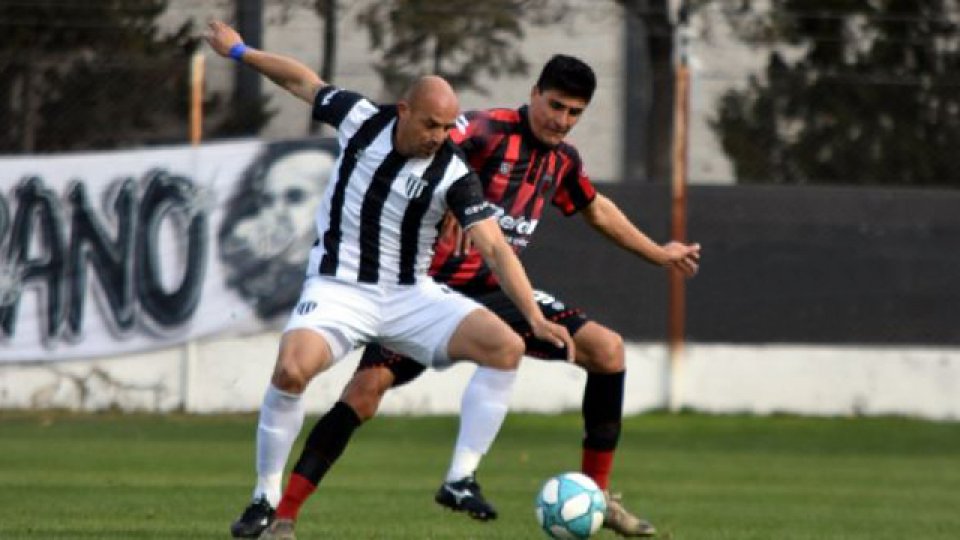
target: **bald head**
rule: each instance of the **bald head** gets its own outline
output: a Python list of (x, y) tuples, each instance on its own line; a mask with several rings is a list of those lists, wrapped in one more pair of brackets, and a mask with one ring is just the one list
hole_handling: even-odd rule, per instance
[(434, 108), (438, 111), (452, 107), (459, 111), (458, 99), (454, 90), (446, 80), (438, 76), (428, 75), (418, 78), (408, 89), (403, 98), (413, 109), (426, 108)]
[(436, 152), (454, 126), (459, 110), (459, 103), (456, 93), (446, 80), (437, 76), (430, 75), (421, 77), (411, 85), (398, 105), (398, 121), (395, 145), (400, 154), (412, 157), (428, 157)]

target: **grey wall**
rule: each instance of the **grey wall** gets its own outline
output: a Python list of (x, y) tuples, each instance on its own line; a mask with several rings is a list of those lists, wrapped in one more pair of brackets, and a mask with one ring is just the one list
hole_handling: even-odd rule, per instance
[[(697, 342), (960, 345), (960, 191), (803, 187), (691, 186), (689, 190), (689, 238), (704, 244), (701, 273), (687, 284), (687, 336)], [(547, 211), (534, 244), (522, 255), (535, 284), (587, 309), (590, 315), (634, 340), (660, 340), (666, 337), (667, 274), (614, 247), (590, 229), (579, 217), (562, 218), (558, 212)], [(619, 204), (630, 217), (660, 243), (668, 237), (670, 192), (666, 186), (632, 185), (604, 185), (601, 190)]]

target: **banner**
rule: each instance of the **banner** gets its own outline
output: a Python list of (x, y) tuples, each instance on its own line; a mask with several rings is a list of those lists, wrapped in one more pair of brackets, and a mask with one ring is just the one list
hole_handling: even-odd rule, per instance
[(273, 143), (246, 141), (134, 151), (0, 158), (0, 362), (94, 358), (167, 347), (213, 334), (262, 331), (282, 324), (299, 294), (307, 254), (316, 237), (313, 218), (335, 159), (335, 145), (330, 141), (310, 140)]

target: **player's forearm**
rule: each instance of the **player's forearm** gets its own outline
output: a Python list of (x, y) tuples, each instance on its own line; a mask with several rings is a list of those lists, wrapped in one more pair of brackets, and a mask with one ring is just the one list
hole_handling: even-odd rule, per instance
[(236, 30), (219, 20), (211, 20), (208, 25), (204, 38), (213, 50), (220, 56), (233, 58), (246, 64), (272, 80), (277, 84), (308, 103), (312, 104), (317, 91), (325, 84), (314, 71), (295, 59), (255, 49), (245, 45), (241, 36)]
[(472, 243), (479, 251), (484, 260), (499, 280), (504, 291), (510, 298), (528, 321), (532, 321), (542, 317), (542, 313), (537, 306), (533, 296), (532, 286), (516, 254), (505, 240), (497, 222), (491, 219), (477, 224), (467, 230), (467, 236)]
[(497, 277), (504, 291), (529, 322), (542, 318), (542, 313), (535, 302), (533, 289), (528, 277), (515, 253), (505, 242), (487, 262)]
[(642, 258), (652, 264), (662, 266), (668, 264), (668, 258), (666, 253), (661, 246), (631, 225), (629, 227), (606, 229), (600, 229), (600, 232), (622, 248)]
[(585, 218), (592, 227), (607, 238), (622, 248), (641, 257), (652, 264), (663, 266), (669, 262), (669, 258), (664, 249), (636, 227), (622, 212), (616, 205), (604, 197), (598, 195), (588, 212), (584, 214)]
[(259, 72), (281, 87), (308, 103), (312, 103), (317, 91), (325, 84), (315, 72), (301, 62), (289, 57), (251, 48), (247, 48), (243, 54), (241, 61)]

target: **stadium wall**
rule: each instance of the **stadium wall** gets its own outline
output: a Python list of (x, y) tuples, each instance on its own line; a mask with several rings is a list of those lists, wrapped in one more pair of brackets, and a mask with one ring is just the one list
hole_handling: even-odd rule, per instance
[[(947, 348), (839, 347), (810, 346), (690, 344), (685, 350), (681, 364), (674, 369), (663, 346), (649, 343), (627, 344), (628, 373), (625, 411), (630, 414), (665, 408), (672, 403), (681, 408), (716, 413), (789, 413), (807, 415), (902, 415), (939, 420), (960, 420), (960, 350)], [(178, 349), (102, 360), (0, 366), (0, 407), (14, 409), (119, 410), (161, 412), (179, 410), (200, 413), (256, 411), (272, 368), (278, 335), (269, 333), (246, 337), (202, 342)], [(585, 375), (573, 366), (554, 366), (528, 358), (522, 365), (512, 401), (512, 410), (545, 413), (579, 410)], [(462, 364), (443, 372), (430, 372), (417, 381), (388, 393), (381, 410), (385, 414), (456, 414), (461, 392), (473, 368)], [(326, 410), (336, 399), (356, 364), (356, 353), (313, 382), (307, 392), (306, 406), (313, 414)]]
[[(661, 343), (666, 333), (666, 277), (663, 270), (647, 265), (603, 242), (575, 217), (566, 220), (549, 211), (524, 259), (536, 283), (626, 336), (629, 366), (627, 412), (634, 413), (669, 406), (716, 412), (827, 414), (898, 414), (956, 420), (960, 415), (960, 328), (956, 306), (960, 305), (960, 214), (960, 193), (951, 191), (792, 187), (690, 187), (690, 238), (704, 245), (703, 268), (687, 288), (687, 345), (680, 365), (671, 364)], [(0, 407), (212, 412), (256, 410), (269, 375), (278, 337), (271, 332), (244, 337), (208, 338), (171, 349), (93, 360), (0, 365)], [(528, 360), (513, 400), (515, 410), (547, 412), (578, 409), (583, 375), (573, 367), (556, 368)], [(466, 366), (431, 375), (390, 395), (383, 410), (390, 413), (449, 413), (457, 411), (460, 391), (470, 370)], [(605, 185), (602, 190), (658, 241), (667, 237), (669, 191), (664, 187)], [(311, 411), (323, 410), (334, 400), (356, 361), (353, 357), (311, 386), (308, 402)]]

